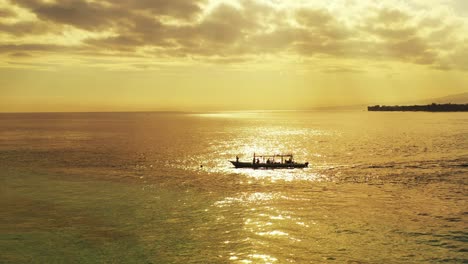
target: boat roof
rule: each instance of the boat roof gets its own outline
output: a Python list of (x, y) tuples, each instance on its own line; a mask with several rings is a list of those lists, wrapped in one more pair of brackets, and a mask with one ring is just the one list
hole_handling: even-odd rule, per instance
[(291, 157), (292, 159), (293, 155), (294, 154), (272, 154), (274, 155), (270, 154), (268, 155), (258, 154), (254, 153), (254, 157), (261, 157), (265, 158), (272, 157), (272, 158), (277, 157)]

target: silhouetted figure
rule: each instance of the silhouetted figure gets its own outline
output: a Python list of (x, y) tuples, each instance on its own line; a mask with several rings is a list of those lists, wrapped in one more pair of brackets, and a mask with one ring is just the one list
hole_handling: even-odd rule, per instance
[(236, 154), (236, 162), (239, 162), (239, 158)]

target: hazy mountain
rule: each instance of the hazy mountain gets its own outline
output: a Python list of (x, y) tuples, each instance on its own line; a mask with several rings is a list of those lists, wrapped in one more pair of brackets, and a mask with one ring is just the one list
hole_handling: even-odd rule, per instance
[(436, 98), (425, 100), (421, 103), (431, 104), (429, 103), (436, 103), (440, 104), (444, 103), (461, 104), (468, 104), (468, 92), (464, 93), (446, 96), (444, 97)]

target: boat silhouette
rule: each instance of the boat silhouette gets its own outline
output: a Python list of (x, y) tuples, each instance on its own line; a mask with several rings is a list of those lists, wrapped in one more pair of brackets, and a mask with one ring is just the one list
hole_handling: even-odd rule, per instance
[(295, 162), (293, 154), (286, 154), (264, 155), (256, 155), (254, 152), (253, 158), (251, 162), (245, 162), (239, 161), (238, 155), (235, 160), (229, 160), (236, 168), (251, 168), (255, 169), (260, 168), (269, 168), (273, 169), (278, 168), (304, 168), (308, 167), (309, 163), (308, 162), (302, 163)]

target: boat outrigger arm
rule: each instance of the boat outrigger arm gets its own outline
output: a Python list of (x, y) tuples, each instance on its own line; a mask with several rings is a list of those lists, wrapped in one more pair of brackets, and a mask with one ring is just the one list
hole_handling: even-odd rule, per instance
[(255, 168), (253, 169), (260, 168), (303, 168), (308, 167), (309, 162), (302, 163), (298, 163), (294, 161), (293, 154), (286, 154), (264, 155), (256, 155), (254, 152), (253, 158), (251, 162), (241, 162), (237, 156), (235, 161), (229, 160), (236, 168)]

